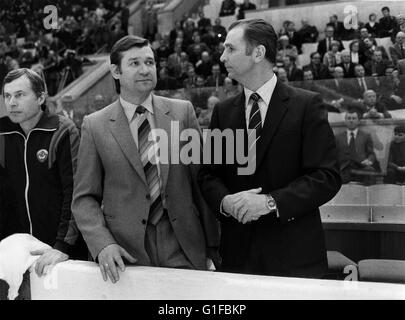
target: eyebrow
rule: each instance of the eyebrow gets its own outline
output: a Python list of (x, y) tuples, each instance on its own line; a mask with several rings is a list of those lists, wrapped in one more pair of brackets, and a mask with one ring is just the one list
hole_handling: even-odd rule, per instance
[[(26, 92), (22, 90), (18, 90), (13, 93), (15, 94), (20, 93), (24, 93)], [(4, 92), (4, 95), (11, 94), (8, 92)]]
[(233, 47), (233, 45), (229, 43), (225, 43), (224, 46), (225, 47)]

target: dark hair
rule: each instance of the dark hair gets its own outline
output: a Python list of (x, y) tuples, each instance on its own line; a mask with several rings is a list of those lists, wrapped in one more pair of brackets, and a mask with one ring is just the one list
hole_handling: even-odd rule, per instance
[(349, 48), (351, 52), (352, 50), (352, 48), (355, 43), (361, 44), (360, 43), (358, 39), (356, 39), (354, 40), (351, 42), (350, 41)]
[(390, 10), (388, 6), (383, 6), (385, 7), (382, 7), (381, 11), (385, 11), (386, 10), (390, 12)]
[[(110, 63), (116, 65), (119, 71), (121, 71), (121, 62), (123, 57), (122, 53), (134, 47), (141, 48), (147, 46), (151, 47), (149, 42), (147, 39), (132, 35), (127, 35), (117, 41), (113, 46), (111, 50), (110, 57)], [(120, 94), (120, 85), (119, 80), (114, 79), (117, 94)], [(154, 54), (155, 56), (155, 52), (153, 50)], [(155, 59), (156, 61), (156, 56)]]
[(275, 64), (276, 59), (277, 47), (277, 35), (272, 25), (268, 23), (262, 19), (243, 19), (235, 22), (229, 27), (229, 31), (238, 26), (242, 26), (244, 29), (244, 38), (247, 43), (246, 54), (250, 56), (255, 46), (262, 45), (266, 48), (265, 57), (270, 63)]
[[(37, 97), (40, 97), (41, 95), (46, 93), (46, 88), (44, 80), (35, 71), (25, 68), (21, 68), (10, 71), (6, 76), (3, 81), (2, 86), (2, 93), (4, 97), (4, 88), (6, 84), (11, 82), (25, 75), (31, 84), (31, 88)], [(46, 106), (45, 101), (41, 106), (42, 111), (46, 111)]]
[(321, 55), (317, 52), (316, 50), (316, 52), (312, 52), (310, 55), (310, 59), (313, 59), (313, 56), (317, 54)]
[(376, 16), (376, 14), (375, 13), (371, 13), (370, 15), (369, 13), (369, 21), (371, 18), (371, 16)]
[(351, 114), (355, 113), (356, 114), (357, 114), (359, 121), (361, 117), (361, 115), (359, 111), (356, 107), (352, 106), (349, 106), (347, 111), (346, 114), (346, 115), (350, 113)]

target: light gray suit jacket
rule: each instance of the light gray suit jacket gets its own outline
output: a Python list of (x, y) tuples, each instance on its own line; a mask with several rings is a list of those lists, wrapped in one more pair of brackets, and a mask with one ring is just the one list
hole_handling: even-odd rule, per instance
[[(78, 157), (78, 164), (75, 180), (72, 207), (73, 214), (94, 259), (105, 246), (116, 243), (123, 247), (138, 260), (137, 265), (151, 265), (144, 244), (146, 225), (151, 201), (147, 197), (149, 190), (139, 153), (130, 131), (128, 121), (119, 100), (103, 109), (85, 117), (83, 122), (81, 140)], [(218, 222), (205, 203), (196, 180), (199, 165), (169, 164), (160, 164), (163, 183), (163, 191), (170, 220), (177, 238), (186, 255), (196, 269), (206, 269), (206, 256), (216, 259), (216, 250), (219, 245)], [(165, 98), (152, 95), (156, 127), (167, 131), (169, 139), (169, 160), (172, 156), (170, 150), (171, 122), (178, 120), (180, 132), (188, 128), (199, 129), (193, 106), (190, 102)], [(180, 148), (188, 142), (180, 142)]]

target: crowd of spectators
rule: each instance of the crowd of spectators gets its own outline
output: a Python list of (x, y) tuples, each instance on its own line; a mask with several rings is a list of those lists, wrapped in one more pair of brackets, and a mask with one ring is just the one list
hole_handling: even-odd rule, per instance
[[(46, 80), (48, 92), (51, 96), (57, 93), (58, 89), (68, 84), (81, 74), (83, 63), (90, 62), (81, 57), (86, 55), (108, 50), (116, 40), (127, 34), (129, 13), (127, 0), (117, 0), (113, 1), (101, 0), (59, 0), (55, 1), (43, 0), (2, 0), (0, 12), (0, 83), (8, 71), (20, 67), (33, 68), (44, 76)], [(44, 7), (51, 4), (57, 8), (57, 29), (46, 30), (44, 26), (44, 19), (49, 13), (44, 13)]]

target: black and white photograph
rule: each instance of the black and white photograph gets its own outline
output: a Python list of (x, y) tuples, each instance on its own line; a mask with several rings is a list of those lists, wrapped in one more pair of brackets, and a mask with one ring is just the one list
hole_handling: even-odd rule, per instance
[(256, 312), (254, 302), (296, 300), (314, 301), (405, 300), (405, 1), (397, 0), (0, 0), (0, 300), (132, 300), (152, 318), (244, 319)]

